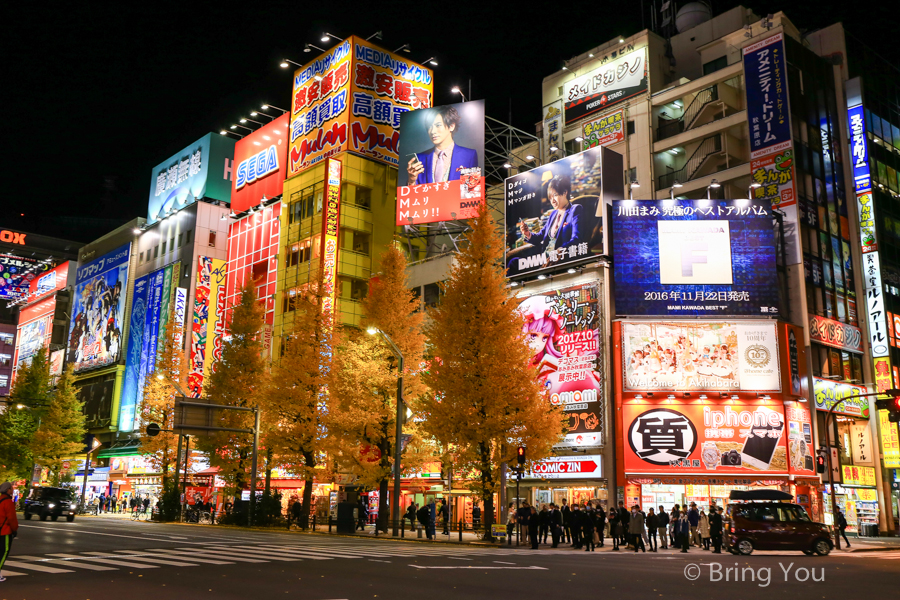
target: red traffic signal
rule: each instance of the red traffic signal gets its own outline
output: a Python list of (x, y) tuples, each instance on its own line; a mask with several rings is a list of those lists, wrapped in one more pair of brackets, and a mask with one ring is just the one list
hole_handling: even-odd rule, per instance
[(517, 464), (521, 465), (525, 464), (526, 460), (525, 447), (520, 445), (517, 449)]
[(876, 399), (876, 406), (878, 410), (887, 410), (889, 414), (888, 413), (889, 422), (900, 422), (900, 390), (887, 390), (886, 394), (893, 396), (889, 398)]
[(826, 459), (824, 455), (820, 454), (816, 456), (816, 472), (821, 474), (826, 472)]

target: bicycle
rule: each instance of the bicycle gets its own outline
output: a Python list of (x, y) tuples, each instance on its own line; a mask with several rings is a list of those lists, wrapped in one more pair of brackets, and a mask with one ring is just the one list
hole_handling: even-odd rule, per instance
[(149, 511), (143, 508), (137, 508), (132, 511), (131, 518), (132, 521), (149, 521), (150, 517)]
[(184, 522), (208, 525), (212, 523), (212, 517), (210, 512), (197, 510), (198, 509), (190, 509), (185, 512), (184, 518)]

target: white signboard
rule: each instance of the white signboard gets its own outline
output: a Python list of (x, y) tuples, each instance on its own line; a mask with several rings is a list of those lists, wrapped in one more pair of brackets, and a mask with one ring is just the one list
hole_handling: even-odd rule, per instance
[(644, 47), (627, 54), (621, 55), (604, 63), (598, 68), (567, 82), (564, 86), (565, 120), (567, 124), (587, 116), (604, 110), (617, 103), (644, 92), (647, 88), (647, 68)]
[(660, 271), (660, 283), (677, 285), (688, 284), (733, 284), (731, 245), (729, 221), (683, 220), (661, 220), (657, 221)]
[(852, 456), (854, 465), (863, 465), (874, 466), (874, 462), (869, 425), (868, 420), (856, 422), (850, 425), (850, 432), (851, 436), (850, 443)]
[(525, 473), (525, 478), (540, 479), (594, 479), (602, 477), (602, 455), (586, 455), (580, 456), (551, 457), (533, 464), (531, 469)]
[(863, 255), (863, 272), (868, 323), (868, 330), (871, 354), (873, 358), (889, 356), (889, 344), (887, 332), (886, 311), (882, 281), (880, 270), (880, 260), (877, 252), (870, 252)]

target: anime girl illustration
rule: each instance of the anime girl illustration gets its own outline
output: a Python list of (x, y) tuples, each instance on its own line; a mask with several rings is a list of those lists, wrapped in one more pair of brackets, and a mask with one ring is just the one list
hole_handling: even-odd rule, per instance
[(535, 353), (530, 363), (538, 368), (538, 376), (543, 379), (557, 371), (562, 354), (556, 347), (555, 342), (563, 332), (564, 319), (559, 313), (552, 310), (553, 305), (548, 303), (544, 296), (533, 296), (521, 303), (518, 308), (525, 321), (523, 328), (527, 342)]

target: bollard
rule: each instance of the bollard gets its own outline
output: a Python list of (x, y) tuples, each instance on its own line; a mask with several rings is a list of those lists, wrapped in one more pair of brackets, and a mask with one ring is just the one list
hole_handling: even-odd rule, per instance
[(463, 540), (463, 533), (464, 523), (461, 519), (459, 522), (459, 541), (462, 542)]
[(328, 533), (331, 534), (332, 532), (332, 518), (329, 514), (328, 523)]
[(312, 522), (312, 526), (314, 533), (316, 530), (316, 519), (317, 515), (314, 514), (313, 517)]
[(401, 538), (405, 538), (405, 519), (404, 519), (402, 520), (401, 521)]
[(420, 540), (422, 538), (423, 528), (424, 527), (417, 527), (417, 536)]

